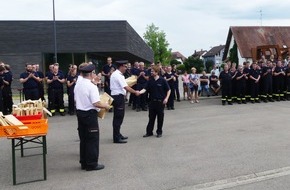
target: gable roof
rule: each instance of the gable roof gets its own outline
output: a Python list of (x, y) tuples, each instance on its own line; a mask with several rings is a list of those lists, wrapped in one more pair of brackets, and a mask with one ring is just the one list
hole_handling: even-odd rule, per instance
[(214, 56), (218, 53), (223, 49), (225, 48), (225, 45), (218, 45), (220, 46), (216, 46), (212, 48), (204, 55), (202, 56), (205, 57), (209, 57)]
[(173, 52), (171, 53), (172, 59), (179, 59), (179, 58), (184, 62), (186, 59), (186, 57), (179, 52), (177, 51), (175, 52)]
[(198, 51), (194, 50), (196, 51), (192, 54), (192, 57), (199, 57), (203, 55), (208, 51), (206, 50), (202, 50)]
[(229, 50), (232, 37), (233, 36), (237, 44), (241, 57), (246, 58), (250, 58), (252, 57), (251, 53), (251, 49), (258, 47), (256, 46), (269, 45), (279, 45), (280, 48), (284, 45), (285, 45), (290, 48), (290, 27), (286, 26), (231, 26), (228, 33), (223, 61), (225, 59)]

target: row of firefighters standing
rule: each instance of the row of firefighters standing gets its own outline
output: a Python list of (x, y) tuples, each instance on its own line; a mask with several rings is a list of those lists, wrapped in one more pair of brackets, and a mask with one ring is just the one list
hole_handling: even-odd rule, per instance
[(276, 64), (268, 60), (267, 63), (263, 63), (259, 65), (254, 61), (250, 66), (250, 62), (246, 62), (244, 66), (243, 65), (239, 65), (237, 70), (233, 69), (230, 70), (228, 64), (225, 64), (224, 69), (220, 74), (219, 77), (221, 83), (222, 93), (222, 104), (225, 106), (226, 102), (230, 105), (235, 101), (240, 104), (249, 101), (252, 103), (260, 103), (260, 99), (264, 102), (269, 102), (284, 100), (290, 100), (290, 63), (286, 66), (282, 66), (282, 62), (278, 60)]
[(48, 96), (48, 104), (50, 110), (53, 116), (58, 110), (61, 116), (65, 116), (64, 101), (64, 90), (63, 85), (66, 81), (66, 77), (60, 69), (59, 71), (59, 65), (57, 64), (50, 65), (49, 68), (50, 69), (45, 75), (40, 71), (36, 68), (34, 64), (26, 63), (26, 71), (20, 74), (20, 81), (23, 85), (23, 92), (26, 100), (37, 100), (40, 98), (44, 101), (44, 94), (43, 81), (45, 76), (48, 86), (47, 90)]

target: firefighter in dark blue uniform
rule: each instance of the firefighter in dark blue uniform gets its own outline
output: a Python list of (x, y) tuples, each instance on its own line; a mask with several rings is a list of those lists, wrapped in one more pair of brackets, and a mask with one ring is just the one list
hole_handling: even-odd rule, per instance
[(285, 79), (284, 78), (286, 74), (285, 73), (284, 69), (281, 64), (282, 64), (281, 61), (278, 61), (275, 68), (273, 72), (275, 91), (274, 90), (274, 95), (277, 101), (284, 100), (284, 93), (283, 91), (284, 87), (284, 83)]
[(236, 82), (235, 81), (236, 87), (237, 103), (239, 104), (243, 103), (246, 104), (245, 91), (246, 81), (248, 78), (246, 74), (246, 73), (243, 72), (243, 67), (244, 66), (240, 65), (239, 64), (238, 69), (235, 75), (234, 79)]
[[(129, 98), (129, 102), (128, 106), (131, 106), (132, 104), (132, 108), (134, 111), (137, 107), (137, 97), (136, 95), (131, 93)], [(139, 74), (139, 62), (135, 61), (137, 62), (134, 62), (134, 64), (130, 71), (131, 75), (138, 76)], [(136, 84), (131, 87), (132, 89), (137, 90), (137, 84)]]
[[(146, 85), (148, 81), (149, 77), (146, 69), (145, 68), (144, 62), (140, 62), (139, 65), (139, 67), (137, 75), (137, 90), (142, 90)], [(141, 95), (136, 97), (136, 111), (138, 112), (142, 109), (143, 111), (147, 111), (147, 93), (145, 93)]]
[[(3, 79), (4, 78), (0, 77), (0, 111), (3, 111), (3, 102), (2, 93), (2, 89), (4, 85)], [(4, 73), (5, 69), (3, 65), (0, 65), (0, 75), (2, 75)]]
[(149, 120), (146, 129), (146, 134), (142, 137), (148, 137), (153, 135), (153, 134), (154, 125), (155, 121), (157, 115), (157, 138), (162, 137), (163, 129), (162, 131), (163, 126), (164, 116), (164, 108), (168, 101), (171, 91), (169, 86), (167, 82), (164, 78), (159, 76), (160, 69), (158, 66), (154, 66), (151, 68), (151, 72), (152, 76), (149, 80), (145, 89), (148, 92), (150, 101), (149, 104)]
[(2, 90), (3, 102), (3, 114), (6, 115), (11, 113), (12, 111), (13, 102), (11, 86), (13, 79), (12, 72), (10, 70), (10, 66), (6, 64), (7, 65), (4, 65), (5, 70), (4, 71), (2, 77), (3, 75), (3, 83), (4, 85)]
[(77, 67), (76, 65), (72, 65), (72, 67), (66, 78), (68, 91), (68, 112), (70, 115), (74, 115), (75, 110), (74, 93), (74, 87), (75, 87), (78, 75), (77, 74)]
[(172, 68), (173, 67), (169, 66), (167, 68), (166, 74), (165, 72), (164, 77), (168, 83), (169, 87), (170, 87), (171, 93), (168, 100), (167, 105), (167, 109), (169, 110), (173, 110), (175, 109), (174, 106), (175, 89), (175, 82), (176, 78), (173, 72), (172, 73)]
[(40, 97), (43, 102), (45, 100), (44, 95), (44, 86), (43, 81), (44, 83), (43, 79), (44, 81), (44, 75), (42, 71), (39, 71), (39, 64), (35, 64), (35, 68), (37, 73), (39, 77), (38, 89), (39, 91), (39, 99)]
[(244, 67), (243, 71), (246, 75), (248, 78), (246, 81), (245, 94), (246, 101), (250, 101), (250, 96), (251, 98), (250, 91), (250, 81), (249, 77), (250, 69), (251, 69), (250, 66), (250, 61), (249, 63), (248, 61), (244, 63)]
[(102, 71), (102, 77), (103, 75), (105, 79), (104, 82), (104, 91), (109, 95), (111, 94), (110, 87), (110, 77), (112, 73), (116, 68), (115, 65), (112, 64), (112, 59), (113, 58), (109, 57), (107, 59), (107, 64), (103, 66)]
[(226, 63), (224, 66), (224, 70), (220, 73), (219, 78), (219, 79), (221, 83), (222, 93), (222, 105), (226, 105), (225, 104), (227, 101), (229, 105), (232, 105), (232, 76), (230, 72), (229, 71), (229, 67)]
[(259, 82), (261, 75), (260, 77), (260, 73), (258, 69), (257, 68), (257, 64), (258, 63), (254, 62), (252, 64), (252, 69), (250, 70), (249, 77), (250, 83), (251, 99), (250, 98), (251, 102), (252, 103), (256, 103), (254, 102), (260, 103), (259, 96)]
[(284, 97), (288, 100), (290, 100), (290, 64), (289, 62), (285, 72), (286, 74), (286, 80), (287, 78), (286, 83), (286, 87), (287, 85), (286, 89), (287, 89), (286, 93), (286, 97)]
[(20, 74), (20, 81), (23, 85), (23, 92), (26, 100), (30, 99), (31, 100), (38, 100), (39, 98), (38, 86), (39, 78), (37, 73), (32, 71), (32, 64), (28, 63), (26, 65), (26, 72)]
[(59, 110), (60, 115), (64, 116), (65, 114), (64, 104), (63, 95), (64, 94), (63, 87), (64, 82), (65, 84), (65, 79), (63, 73), (59, 71), (59, 66), (55, 65), (54, 64), (53, 71), (53, 72), (48, 74), (47, 79), (47, 83), (49, 86), (50, 90), (50, 94), (48, 95), (49, 103), (49, 108), (52, 114), (55, 115), (56, 109), (57, 107)]
[(267, 65), (263, 67), (262, 68), (262, 73), (261, 77), (263, 80), (261, 82), (262, 87), (262, 91), (261, 98), (263, 102), (269, 102), (267, 101), (273, 102), (273, 83), (272, 78), (273, 80), (272, 69), (272, 63), (271, 61), (267, 61)]

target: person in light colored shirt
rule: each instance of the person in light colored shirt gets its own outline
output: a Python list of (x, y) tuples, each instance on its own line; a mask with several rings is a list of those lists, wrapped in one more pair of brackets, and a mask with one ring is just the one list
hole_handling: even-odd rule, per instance
[(96, 77), (95, 70), (95, 66), (84, 62), (80, 68), (81, 76), (81, 80), (78, 80), (75, 86), (74, 91), (74, 96), (76, 104), (78, 125), (78, 130), (80, 141), (80, 159), (81, 169), (89, 171), (96, 170), (100, 170), (104, 168), (105, 165), (99, 164), (98, 160), (99, 156), (99, 128), (97, 112), (102, 108), (109, 110), (110, 106), (100, 101), (100, 97), (97, 85), (93, 83), (93, 79)]
[(127, 68), (127, 65), (128, 61), (116, 61), (117, 70), (114, 71), (111, 76), (110, 81), (110, 85), (111, 95), (114, 100), (113, 103), (114, 108), (113, 125), (113, 142), (116, 143), (127, 143), (126, 139), (128, 139), (128, 137), (124, 136), (120, 133), (120, 129), (123, 122), (124, 117), (125, 113), (125, 99), (126, 91), (128, 91), (138, 96), (140, 95), (140, 92), (135, 90), (128, 86), (125, 79), (124, 74)]

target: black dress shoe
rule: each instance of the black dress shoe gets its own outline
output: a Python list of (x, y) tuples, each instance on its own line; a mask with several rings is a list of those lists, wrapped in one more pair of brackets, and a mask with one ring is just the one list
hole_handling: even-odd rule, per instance
[(123, 140), (125, 140), (129, 138), (126, 136), (120, 135), (120, 139)]
[(86, 168), (86, 171), (101, 170), (105, 168), (105, 166), (101, 164), (97, 164), (99, 165), (93, 167), (89, 166), (91, 167), (87, 166)]
[(144, 138), (149, 137), (154, 135), (152, 134), (147, 134), (143, 135)]
[(162, 134), (157, 134), (156, 138), (157, 137), (158, 138), (162, 137)]
[(120, 139), (118, 140), (114, 140), (114, 143), (121, 144), (127, 143), (127, 141)]

